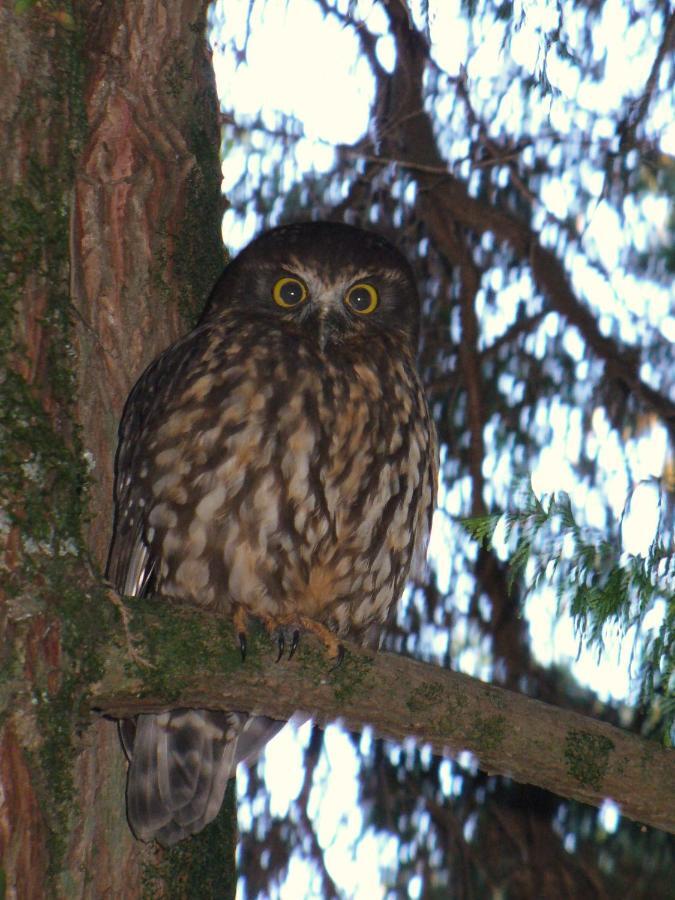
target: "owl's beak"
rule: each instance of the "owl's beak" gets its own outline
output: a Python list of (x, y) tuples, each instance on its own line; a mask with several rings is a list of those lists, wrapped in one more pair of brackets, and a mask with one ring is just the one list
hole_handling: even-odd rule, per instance
[(323, 353), (325, 352), (326, 343), (327, 341), (327, 336), (326, 331), (323, 327), (323, 322), (320, 324), (318, 340), (320, 352)]
[(321, 353), (325, 352), (327, 345), (333, 341), (338, 337), (345, 325), (341, 320), (339, 313), (336, 313), (335, 302), (332, 298), (327, 298), (326, 302), (319, 305), (318, 310), (318, 340), (319, 348)]

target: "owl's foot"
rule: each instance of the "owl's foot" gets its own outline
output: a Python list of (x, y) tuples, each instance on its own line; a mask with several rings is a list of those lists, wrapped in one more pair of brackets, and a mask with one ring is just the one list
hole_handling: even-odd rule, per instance
[(333, 668), (339, 667), (343, 661), (345, 653), (344, 646), (335, 633), (328, 628), (322, 623), (310, 618), (304, 617), (300, 617), (299, 624), (304, 631), (314, 634), (323, 644), (327, 652), (328, 658), (334, 662)]
[[(278, 647), (277, 663), (281, 658), (286, 644), (286, 637), (285, 628), (288, 620), (270, 616), (262, 615), (257, 617), (262, 623), (272, 639), (277, 641)], [(239, 645), (242, 661), (245, 661), (247, 649), (247, 639), (249, 614), (243, 606), (236, 606), (233, 615), (233, 626)], [(290, 637), (289, 659), (293, 657), (299, 641), (300, 632), (297, 626)]]
[(328, 658), (335, 661), (334, 669), (342, 663), (345, 653), (343, 645), (333, 631), (326, 627), (323, 623), (305, 616), (286, 616), (263, 621), (273, 640), (276, 640), (278, 649), (277, 662), (281, 659), (288, 644), (288, 659), (291, 660), (297, 649), (302, 632), (312, 633), (321, 641), (327, 652)]
[[(288, 660), (292, 659), (297, 649), (302, 632), (312, 633), (319, 639), (325, 648), (329, 659), (335, 661), (332, 669), (339, 667), (343, 661), (345, 653), (343, 645), (337, 636), (322, 623), (308, 617), (288, 615), (284, 616), (263, 616), (258, 616), (273, 641), (277, 643), (278, 651), (276, 662), (280, 662), (288, 645)], [(245, 660), (247, 648), (247, 629), (249, 614), (243, 606), (236, 606), (233, 615), (233, 625), (238, 640), (242, 661)]]

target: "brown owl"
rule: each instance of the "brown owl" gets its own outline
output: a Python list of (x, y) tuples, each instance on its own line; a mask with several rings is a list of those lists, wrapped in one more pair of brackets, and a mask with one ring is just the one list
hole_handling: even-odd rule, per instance
[[(397, 602), (411, 573), (424, 561), (435, 495), (436, 459), (434, 431), (416, 367), (420, 306), (411, 268), (401, 254), (384, 238), (340, 223), (314, 222), (277, 228), (259, 236), (226, 267), (196, 328), (160, 355), (146, 370), (130, 394), (122, 419), (116, 471), (116, 520), (108, 567), (109, 577), (123, 595), (159, 594), (202, 606), (234, 620), (244, 651), (246, 616), (260, 617), (293, 651), (303, 630), (320, 634), (333, 657), (340, 654), (340, 637), (369, 641)], [(123, 722), (120, 729), (129, 761), (127, 804), (129, 821), (136, 837), (169, 845), (202, 829), (218, 813), (227, 782), (239, 761), (257, 752), (284, 723), (239, 712), (180, 709)]]

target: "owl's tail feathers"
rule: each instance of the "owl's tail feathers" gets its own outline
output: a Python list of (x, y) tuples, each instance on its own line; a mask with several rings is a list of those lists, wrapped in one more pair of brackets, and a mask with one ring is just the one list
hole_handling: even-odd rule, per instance
[(177, 709), (165, 713), (139, 715), (135, 723), (128, 719), (120, 723), (120, 735), (130, 761), (127, 785), (127, 812), (130, 825), (137, 838), (144, 841), (156, 840), (167, 847), (203, 829), (217, 814), (221, 806), (228, 779), (234, 775), (237, 763), (258, 753), (269, 739), (280, 730), (284, 723), (262, 717), (211, 710)]

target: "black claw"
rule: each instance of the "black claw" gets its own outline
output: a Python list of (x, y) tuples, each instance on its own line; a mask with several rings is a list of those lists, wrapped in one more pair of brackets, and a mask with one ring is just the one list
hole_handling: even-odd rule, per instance
[(336, 662), (332, 667), (330, 671), (334, 671), (339, 668), (342, 664), (344, 660), (345, 655), (345, 651), (344, 646), (340, 643), (338, 646)]
[(242, 662), (245, 661), (247, 648), (247, 642), (246, 635), (243, 631), (238, 634), (239, 645), (241, 654)]
[(299, 643), (300, 637), (300, 631), (296, 629), (293, 633), (292, 639), (288, 656), (289, 661), (295, 653)]
[(284, 633), (280, 630), (278, 634), (278, 654), (276, 660), (277, 664), (281, 659), (284, 651), (285, 643)]

